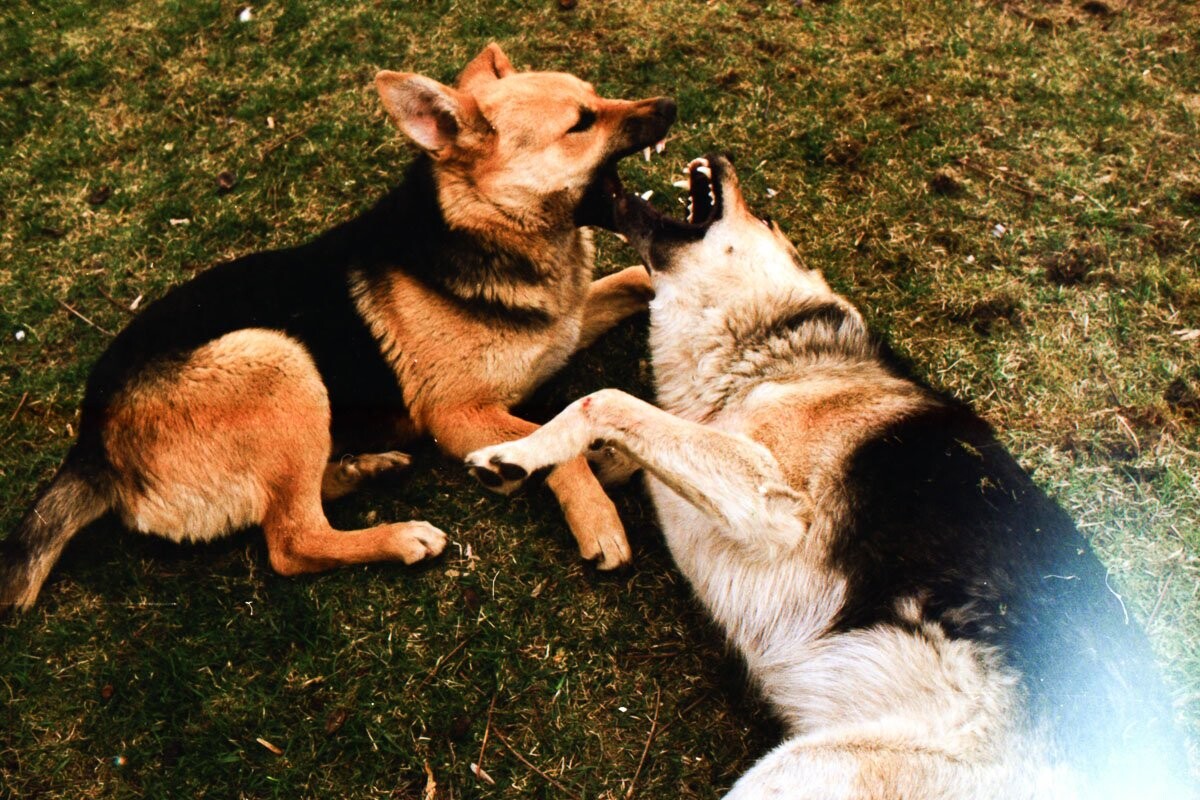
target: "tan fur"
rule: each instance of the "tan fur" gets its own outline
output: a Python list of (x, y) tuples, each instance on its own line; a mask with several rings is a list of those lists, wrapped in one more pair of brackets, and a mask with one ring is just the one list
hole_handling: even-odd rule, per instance
[[(341, 564), (390, 559), (412, 562), (444, 547), (445, 535), (423, 522), (381, 526), (365, 531), (335, 532), (328, 524), (320, 503), (331, 448), (328, 399), (314, 364), (298, 344), (278, 332), (250, 329), (230, 333), (196, 350), (182, 363), (142, 377), (114, 402), (103, 437), (115, 470), (115, 509), (129, 528), (178, 540), (204, 541), (250, 525), (263, 525), (273, 567), (286, 574), (314, 571)], [(348, 491), (349, 476), (342, 474), (339, 488)]]
[[(431, 435), (444, 451), (459, 458), (481, 446), (525, 435), (536, 428), (507, 412), (564, 365), (572, 353), (591, 344), (617, 322), (644, 309), (653, 292), (646, 270), (635, 266), (592, 282), (593, 249), (589, 233), (575, 229), (570, 217), (596, 166), (628, 144), (623, 124), (652, 110), (654, 102), (601, 99), (590, 85), (573, 76), (559, 73), (517, 73), (493, 44), (468, 67), (453, 89), (407, 73), (382, 72), (375, 78), (385, 105), (400, 126), (435, 156), (441, 205), (451, 225), (481, 234), (498, 247), (527, 256), (542, 279), (534, 284), (501, 278), (485, 286), (452, 284), (456, 297), (491, 301), (544, 314), (551, 322), (542, 327), (503, 328), (477, 318), (404, 273), (395, 273), (372, 287), (360, 280), (356, 293), (358, 306), (398, 374), (415, 432)], [(614, 507), (583, 459), (558, 467), (546, 482), (558, 499), (583, 555), (607, 570), (628, 562), (631, 552)], [(450, 136), (412, 109), (414, 101), (453, 118), (458, 134)], [(579, 117), (581, 108), (595, 112), (596, 121), (589, 131), (564, 137), (561, 133)]]
[(769, 382), (748, 392), (744, 407), (748, 410), (737, 425), (748, 437), (770, 449), (792, 488), (823, 498), (824, 502), (837, 504), (842, 492), (841, 484), (846, 460), (859, 446), (889, 424), (924, 406), (929, 401), (909, 383), (895, 378), (874, 366), (858, 367), (853, 373), (784, 385)]

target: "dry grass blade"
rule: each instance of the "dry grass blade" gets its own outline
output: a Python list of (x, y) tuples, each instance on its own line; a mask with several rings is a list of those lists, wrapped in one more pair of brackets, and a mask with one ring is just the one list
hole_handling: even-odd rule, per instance
[(100, 326), (67, 303), (61, 299), (57, 299), (58, 304), (70, 313), (90, 326), (109, 337), (113, 337), (115, 334)]
[(656, 683), (656, 690), (655, 707), (651, 727), (644, 746), (636, 769), (625, 795), (625, 800), (629, 800), (634, 796), (639, 778), (647, 758), (650, 747), (657, 733), (659, 713), (661, 704), (661, 686)]
[(565, 785), (536, 766), (525, 757), (509, 743), (499, 730), (495, 730), (495, 735), (504, 747), (517, 758), (520, 762), (553, 786), (573, 798), (580, 798), (581, 794), (577, 789), (573, 789)]

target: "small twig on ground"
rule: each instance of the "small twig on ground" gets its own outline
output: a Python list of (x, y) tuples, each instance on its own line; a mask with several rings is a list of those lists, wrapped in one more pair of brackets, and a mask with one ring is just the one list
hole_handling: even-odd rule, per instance
[(981, 165), (974, 163), (967, 156), (957, 160), (961, 166), (1005, 187), (1011, 189), (1024, 195), (1028, 198), (1046, 198), (1045, 194), (1008, 180), (1006, 176), (998, 175)]
[(427, 759), (424, 762), (424, 770), (426, 774), (426, 783), (422, 795), (423, 800), (436, 800), (438, 784), (432, 769)]
[(656, 697), (655, 708), (650, 731), (646, 741), (638, 764), (629, 786), (625, 794), (625, 800), (630, 800), (634, 795), (636, 789), (637, 783), (643, 768), (651, 745), (656, 735), (658, 729), (657, 724), (661, 702), (661, 686), (656, 683)]
[(302, 130), (281, 138), (275, 139), (265, 145), (260, 152), (260, 160), (264, 160), (275, 150), (308, 133), (308, 128)]
[(552, 785), (571, 796), (577, 798), (580, 796), (577, 790), (572, 789), (566, 786), (534, 765), (529, 761), (506, 740), (498, 729), (495, 735), (498, 740), (523, 764)]
[(24, 406), (29, 395), (27, 390), (20, 399), (15, 409), (9, 417), (7, 422), (10, 424), (14, 421)]
[(490, 702), (485, 725), (485, 730), (476, 764), (482, 772), (484, 760), (484, 756), (489, 736), (491, 723), (495, 704), (497, 697), (497, 693), (494, 693)]
[(57, 299), (57, 302), (66, 310), (70, 313), (102, 333), (110, 337), (116, 335), (97, 324), (61, 299)]
[(1156, 618), (1175, 573), (1171, 571), (1168, 575), (1161, 588), (1155, 604), (1151, 612), (1146, 621), (1147, 628)]
[(97, 291), (107, 300), (113, 305), (128, 314), (132, 315), (136, 313), (136, 312), (126, 305), (117, 300), (102, 288), (97, 287)]
[(1074, 187), (1067, 185), (1067, 187), (1083, 198), (1085, 198), (1090, 201), (1103, 212), (1108, 213), (1109, 209), (1097, 199), (1090, 194)]
[(1118, 601), (1121, 606), (1124, 616), (1124, 623), (1128, 626), (1130, 622), (1129, 614), (1122, 596), (1114, 590), (1108, 580), (1110, 572), (1106, 570), (1105, 579), (1105, 585), (1108, 590)]
[(678, 721), (683, 718), (692, 710), (711, 696), (712, 692), (709, 691), (702, 694), (682, 710), (676, 714), (675, 718), (670, 720), (662, 726), (657, 735), (660, 735), (667, 730)]
[(437, 674), (441, 667), (468, 644), (473, 636), (473, 634), (467, 636), (456, 646), (448, 653), (437, 661), (434, 666), (417, 687), (418, 690), (422, 688)]

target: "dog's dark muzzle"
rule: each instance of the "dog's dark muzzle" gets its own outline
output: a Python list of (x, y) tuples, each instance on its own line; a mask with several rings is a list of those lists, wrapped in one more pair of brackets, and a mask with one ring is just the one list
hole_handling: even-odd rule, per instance
[(610, 229), (614, 228), (613, 205), (623, 192), (617, 172), (617, 161), (656, 144), (663, 139), (677, 116), (677, 105), (672, 98), (660, 97), (631, 103), (632, 108), (627, 112), (610, 144), (610, 152), (586, 192), (575, 212), (576, 225), (596, 225)]
[(661, 97), (643, 101), (637, 104), (637, 112), (626, 119), (622, 126), (622, 134), (619, 138), (624, 140), (622, 148), (615, 157), (620, 158), (654, 145), (665, 137), (667, 132), (677, 117), (677, 106), (673, 98)]

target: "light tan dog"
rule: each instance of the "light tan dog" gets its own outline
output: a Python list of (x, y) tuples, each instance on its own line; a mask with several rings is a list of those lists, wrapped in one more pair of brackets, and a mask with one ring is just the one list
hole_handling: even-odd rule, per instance
[(1065, 513), (1038, 488), (970, 408), (920, 383), (869, 334), (858, 311), (803, 264), (779, 228), (749, 211), (728, 160), (713, 156), (690, 165), (691, 213), (686, 221), (666, 218), (632, 194), (620, 200), (617, 223), (651, 269), (656, 296), (651, 305), (651, 349), (660, 409), (616, 390), (604, 390), (574, 403), (529, 438), (473, 452), (466, 464), (499, 490), (512, 490), (527, 473), (611, 447), (644, 466), (665, 539), (678, 566), (744, 659), (753, 678), (786, 726), (787, 738), (740, 779), (727, 797), (739, 800), (1032, 800), (1074, 798), (1161, 800), (1189, 797), (1185, 757), (1148, 644), (1111, 587), (1106, 571)]
[[(516, 72), (499, 48), (492, 44), (465, 68), (454, 87), (411, 73), (380, 72), (375, 81), (384, 106), (401, 130), (423, 150), (400, 185), (366, 213), (297, 248), (255, 254), (212, 268), (149, 306), (112, 343), (89, 376), (77, 443), (13, 535), (0, 545), (0, 607), (29, 607), (65, 544), (83, 525), (112, 510), (132, 529), (178, 540), (207, 540), (247, 526), (262, 525), (272, 566), (286, 575), (387, 558), (413, 562), (443, 550), (444, 532), (422, 521), (386, 524), (359, 531), (333, 531), (321, 501), (348, 493), (363, 479), (408, 464), (397, 452), (331, 459), (335, 455), (431, 435), (445, 452), (460, 458), (475, 448), (528, 434), (536, 428), (508, 410), (620, 319), (643, 309), (653, 290), (640, 266), (594, 281), (591, 236), (580, 226), (611, 224), (617, 160), (661, 139), (675, 118), (675, 105), (667, 98), (632, 101), (603, 99), (586, 82), (565, 73)], [(616, 510), (581, 457), (560, 465), (548, 479), (583, 555), (605, 570), (628, 562), (630, 551)]]

